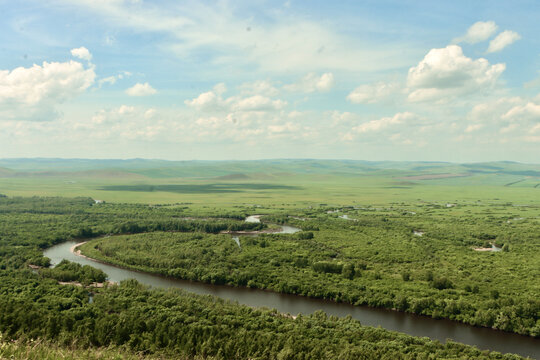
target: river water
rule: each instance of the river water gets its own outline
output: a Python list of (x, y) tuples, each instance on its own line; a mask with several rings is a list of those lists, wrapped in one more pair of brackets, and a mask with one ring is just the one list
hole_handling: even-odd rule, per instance
[[(458, 342), (476, 346), (481, 349), (485, 349), (497, 351), (504, 353), (515, 353), (535, 359), (540, 359), (540, 340), (525, 336), (493, 330), (486, 328), (480, 328), (448, 320), (437, 320), (426, 317), (394, 311), (353, 305), (278, 293), (256, 289), (214, 285), (175, 279), (124, 269), (94, 261), (74, 254), (70, 250), (77, 242), (69, 241), (54, 246), (44, 251), (44, 256), (49, 257), (53, 265), (57, 264), (64, 259), (84, 265), (89, 265), (101, 269), (107, 274), (110, 281), (117, 282), (127, 279), (135, 279), (142, 283), (153, 287), (166, 288), (173, 287), (199, 294), (212, 295), (237, 302), (248, 306), (274, 308), (281, 312), (296, 315), (300, 313), (309, 314), (321, 309), (328, 314), (343, 317), (349, 315), (358, 320), (364, 325), (377, 326), (390, 330), (402, 332), (414, 336), (428, 337), (444, 342), (448, 339)], [(283, 233), (292, 233), (300, 230), (293, 227), (283, 226)]]

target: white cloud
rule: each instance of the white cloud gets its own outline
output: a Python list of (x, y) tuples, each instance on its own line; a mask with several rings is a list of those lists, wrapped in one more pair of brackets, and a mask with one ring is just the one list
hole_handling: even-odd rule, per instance
[(300, 118), (306, 115), (306, 113), (301, 111), (293, 110), (287, 114), (287, 117), (294, 119), (295, 118)]
[(283, 133), (294, 132), (298, 131), (300, 127), (298, 125), (291, 122), (287, 122), (287, 123), (276, 125), (269, 125), (268, 128), (269, 132), (274, 134), (279, 133), (279, 134)]
[(189, 106), (196, 108), (200, 110), (215, 110), (223, 106), (223, 100), (213, 91), (208, 91), (201, 94), (195, 98), (191, 100), (185, 100), (184, 103)]
[(482, 124), (471, 124), (466, 127), (465, 132), (468, 133), (474, 132), (479, 130), (484, 127), (483, 126)]
[(88, 49), (84, 47), (79, 47), (81, 48), (75, 48), (71, 50), (72, 57), (73, 56), (79, 58), (83, 60), (90, 61), (92, 60), (92, 56)]
[(64, 129), (71, 133), (70, 137), (74, 139), (85, 138), (83, 139), (105, 140), (116, 139), (117, 141), (136, 140), (152, 141), (157, 139), (161, 140), (177, 132), (180, 126), (175, 122), (168, 120), (163, 121), (155, 116), (158, 110), (151, 108), (144, 108), (126, 105), (122, 105), (111, 109), (103, 109), (94, 114), (89, 121), (79, 119), (63, 125)]
[(122, 105), (118, 107), (110, 110), (101, 110), (91, 118), (90, 124), (97, 125), (113, 122), (117, 122), (126, 116), (135, 113), (135, 107), (126, 105)]
[(513, 97), (509, 98), (505, 97), (506, 98), (500, 98), (493, 101), (482, 103), (476, 104), (472, 109), (467, 116), (467, 119), (473, 122), (480, 123), (496, 123), (500, 122), (502, 114), (506, 113), (507, 111), (515, 106), (522, 104), (523, 100), (519, 97)]
[(231, 116), (220, 117), (216, 116), (209, 117), (204, 117), (198, 118), (194, 123), (203, 130), (214, 130), (219, 129), (225, 126), (232, 126), (236, 123), (236, 119)]
[(535, 125), (529, 130), (529, 133), (533, 134), (536, 133), (540, 133), (540, 123), (539, 123)]
[(467, 116), (467, 120), (471, 122), (464, 132), (471, 132), (482, 127), (484, 133), (494, 138), (499, 134), (506, 134), (513, 135), (515, 139), (520, 136), (526, 136), (538, 126), (540, 126), (540, 105), (538, 99), (534, 99), (518, 97), (504, 97), (496, 100), (478, 104), (474, 106)]
[(509, 45), (521, 39), (521, 36), (517, 32), (506, 30), (498, 34), (496, 38), (490, 41), (489, 46), (487, 52), (490, 53), (497, 52), (502, 50)]
[(103, 78), (98, 81), (99, 87), (103, 86), (103, 84), (105, 84), (114, 85), (117, 81), (131, 76), (133, 74), (127, 71), (123, 71), (116, 75), (115, 75)]
[(409, 69), (407, 83), (411, 91), (408, 97), (410, 101), (418, 101), (435, 100), (443, 98), (475, 92), (493, 87), (497, 79), (506, 68), (505, 64), (500, 64), (490, 65), (486, 59), (482, 58), (474, 60), (465, 56), (462, 51), (461, 47), (456, 45), (450, 45), (444, 48), (430, 50), (423, 60), (416, 66)]
[(224, 65), (228, 68), (248, 66), (264, 72), (319, 71), (326, 69), (332, 69), (356, 71), (369, 71), (385, 69), (392, 69), (405, 64), (407, 56), (413, 53), (411, 44), (394, 42), (383, 46), (375, 40), (361, 39), (335, 31), (327, 24), (290, 12), (286, 14), (270, 10), (265, 13), (265, 20), (248, 26), (248, 22), (253, 21), (230, 2), (207, 3), (201, 2), (193, 2), (168, 6), (148, 1), (134, 4), (128, 1), (60, 0), (79, 9), (84, 6), (87, 11), (98, 13), (103, 20), (111, 24), (141, 31), (167, 34), (167, 40), (159, 44), (168, 54), (173, 53), (181, 58), (204, 59), (214, 65)]
[(0, 110), (2, 117), (14, 119), (28, 120), (37, 119), (48, 119), (54, 115), (54, 106), (74, 97), (83, 92), (94, 83), (95, 75), (93, 67), (86, 68), (80, 63), (75, 61), (63, 62), (44, 62), (41, 66), (36, 64), (28, 68), (21, 67), (10, 70), (0, 70)]
[(403, 145), (411, 145), (415, 143), (412, 139), (408, 138), (406, 138), (401, 134), (397, 133), (390, 136), (389, 139), (390, 140), (395, 143)]
[(227, 87), (226, 87), (225, 83), (217, 83), (213, 88), (214, 92), (219, 95), (220, 95), (226, 92), (227, 91)]
[(237, 99), (231, 99), (229, 102), (231, 106), (230, 107), (232, 111), (256, 111), (275, 110), (279, 110), (283, 108), (287, 105), (287, 102), (282, 100), (273, 100), (267, 97), (260, 95), (255, 95), (250, 97)]
[(284, 85), (283, 88), (288, 91), (309, 93), (316, 92), (324, 92), (328, 91), (333, 87), (334, 83), (334, 77), (332, 73), (325, 73), (319, 76), (314, 73), (309, 73), (298, 82), (292, 84)]
[(144, 83), (145, 84), (139, 83), (135, 84), (134, 86), (127, 89), (126, 92), (129, 96), (147, 96), (152, 95), (157, 93), (157, 91), (151, 86), (150, 86), (148, 82)]
[(130, 114), (134, 112), (135, 108), (132, 106), (123, 105), (118, 108), (117, 113), (120, 115)]
[(152, 108), (150, 108), (144, 112), (144, 118), (146, 119), (150, 119), (154, 117), (156, 115), (157, 111), (156, 109)]
[(464, 36), (453, 40), (457, 43), (464, 42), (472, 44), (478, 43), (486, 40), (490, 38), (496, 32), (498, 27), (494, 21), (488, 21), (484, 22), (480, 21), (472, 25)]
[(362, 85), (353, 90), (347, 97), (347, 101), (348, 100), (353, 103), (361, 103), (368, 104), (377, 102), (386, 98), (395, 93), (399, 91), (399, 84), (395, 83), (375, 82), (377, 83)]
[(401, 125), (409, 122), (413, 120), (418, 119), (417, 115), (410, 112), (405, 112), (401, 113), (397, 113), (392, 117), (384, 117), (380, 119), (370, 121), (357, 126), (352, 128), (352, 131), (359, 134), (371, 132), (376, 132), (381, 131), (396, 125)]
[(116, 84), (117, 78), (116, 76), (108, 76), (110, 77), (103, 78), (98, 81), (100, 87), (104, 84), (106, 83), (112, 85)]
[(536, 104), (532, 102), (529, 102), (524, 105), (519, 105), (514, 107), (509, 110), (503, 115), (502, 114), (502, 119), (506, 120), (515, 121), (525, 121), (536, 122), (540, 123), (540, 104)]
[(347, 125), (349, 126), (352, 124), (357, 123), (361, 119), (360, 118), (357, 114), (350, 112), (346, 112), (332, 111), (329, 115), (332, 121), (331, 123), (334, 127), (343, 125)]
[(221, 83), (217, 85), (210, 91), (202, 93), (194, 99), (184, 101), (185, 104), (200, 111), (210, 111), (216, 112), (220, 111), (235, 112), (264, 111), (274, 111), (283, 109), (287, 105), (286, 101), (278, 99), (273, 99), (269, 97), (261, 95), (256, 95), (244, 97), (240, 96), (233, 96), (224, 99), (222, 95), (226, 90), (226, 85)]
[(279, 90), (275, 87), (274, 87), (270, 81), (256, 81), (254, 82), (244, 83), (239, 87), (243, 94), (252, 95), (262, 95), (272, 97), (279, 95)]
[(499, 130), (499, 133), (503, 134), (510, 133), (514, 131), (519, 129), (519, 125), (515, 123), (512, 123), (507, 126), (503, 127)]

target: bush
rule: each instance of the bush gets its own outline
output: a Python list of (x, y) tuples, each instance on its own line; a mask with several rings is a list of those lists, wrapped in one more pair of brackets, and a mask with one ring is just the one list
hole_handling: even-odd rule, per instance
[(431, 286), (434, 288), (439, 289), (437, 290), (449, 289), (453, 288), (453, 284), (449, 279), (445, 277), (441, 277), (441, 278), (434, 279), (431, 283)]
[(328, 273), (342, 273), (343, 265), (342, 263), (333, 262), (325, 261), (321, 261), (314, 263), (312, 266), (313, 270), (317, 272)]
[(402, 276), (403, 281), (409, 281), (411, 280), (411, 276), (410, 272), (404, 272), (401, 274)]
[(297, 234), (297, 238), (302, 240), (313, 239), (314, 236), (312, 232), (300, 232), (298, 233)]

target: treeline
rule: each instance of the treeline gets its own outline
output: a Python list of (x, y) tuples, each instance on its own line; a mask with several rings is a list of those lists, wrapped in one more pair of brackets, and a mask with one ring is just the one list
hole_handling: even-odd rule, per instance
[(424, 338), (417, 338), (376, 328), (365, 327), (351, 318), (328, 317), (322, 312), (294, 319), (273, 310), (253, 309), (208, 296), (199, 296), (176, 290), (150, 290), (133, 280), (124, 281), (120, 285), (98, 290), (90, 304), (86, 290), (72, 286), (60, 286), (54, 282), (40, 281), (30, 273), (18, 272), (16, 276), (0, 272), (0, 331), (5, 338), (40, 339), (81, 348), (119, 346), (144, 355), (160, 354), (186, 358), (197, 357), (224, 359), (396, 359), (440, 358), (521, 359), (516, 355), (504, 355), (494, 352), (481, 351), (472, 347), (451, 342), (444, 344)]

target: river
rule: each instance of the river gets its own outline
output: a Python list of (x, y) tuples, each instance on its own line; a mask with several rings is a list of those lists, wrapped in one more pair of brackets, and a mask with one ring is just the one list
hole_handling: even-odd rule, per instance
[[(237, 302), (248, 306), (274, 308), (281, 312), (296, 315), (300, 313), (309, 314), (321, 309), (329, 315), (343, 317), (349, 315), (358, 320), (364, 325), (379, 326), (386, 329), (405, 333), (413, 336), (428, 337), (444, 342), (448, 339), (458, 342), (476, 346), (481, 349), (485, 349), (497, 351), (504, 353), (514, 353), (540, 360), (540, 339), (484, 328), (480, 328), (449, 320), (438, 320), (427, 317), (395, 311), (353, 305), (278, 293), (256, 289), (214, 285), (175, 279), (124, 269), (94, 261), (74, 254), (70, 249), (78, 242), (74, 241), (67, 241), (45, 250), (43, 255), (50, 258), (53, 265), (57, 264), (63, 259), (101, 269), (108, 275), (110, 281), (117, 282), (127, 279), (135, 279), (142, 283), (153, 287), (166, 288), (173, 287), (199, 294), (212, 295)], [(282, 226), (282, 233), (291, 233), (301, 230), (290, 226)]]

